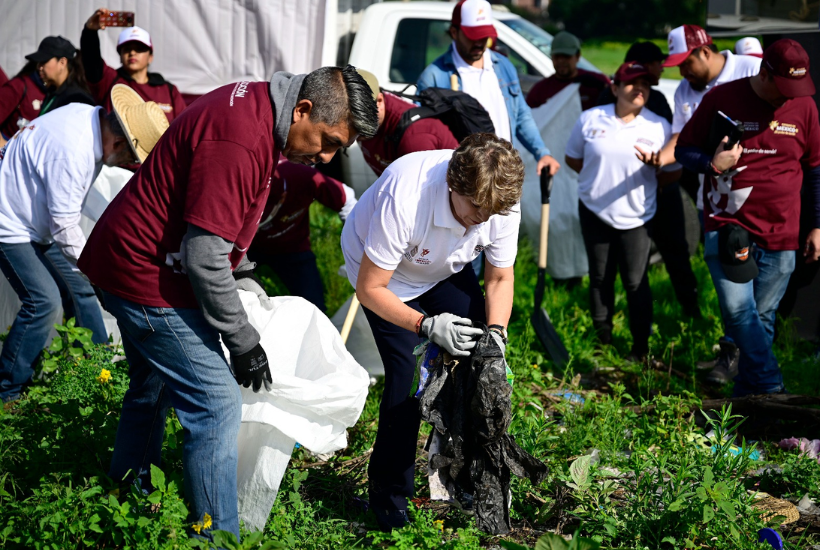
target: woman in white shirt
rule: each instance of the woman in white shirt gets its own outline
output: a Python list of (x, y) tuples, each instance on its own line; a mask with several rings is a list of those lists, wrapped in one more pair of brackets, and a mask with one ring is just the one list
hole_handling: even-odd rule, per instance
[[(348, 277), (356, 292), (370, 325), (385, 368), (385, 387), (381, 402), (378, 431), (368, 471), (370, 503), (382, 528), (402, 527), (407, 521), (407, 501), (413, 496), (416, 448), (420, 419), (418, 401), (410, 395), (417, 361), (412, 352), (424, 335), (454, 356), (468, 356), (482, 330), (471, 325), (486, 322), (503, 346), (513, 298), (513, 265), (516, 257), (520, 212), (519, 208), (524, 172), (522, 160), (509, 142), (491, 134), (475, 134), (465, 139), (456, 151), (427, 151), (409, 154), (391, 164), (376, 183), (365, 192), (349, 216), (341, 236)], [(485, 277), (486, 301), (470, 262), (483, 251), (485, 255)]]
[(653, 85), (657, 85), (657, 78), (638, 62), (625, 62), (616, 72), (612, 88), (617, 103), (590, 109), (582, 113), (573, 130), (566, 149), (566, 164), (579, 173), (579, 215), (589, 262), (590, 280), (590, 305), (594, 326), (603, 345), (611, 343), (615, 296), (614, 287), (616, 274), (620, 270), (623, 285), (626, 291), (633, 344), (628, 360), (641, 362), (647, 354), (652, 322), (652, 297), (647, 275), (650, 246), (651, 222), (656, 210), (657, 184), (672, 182), (679, 174), (675, 166), (660, 173), (658, 163), (659, 151), (670, 138), (671, 128), (667, 121), (644, 107)]

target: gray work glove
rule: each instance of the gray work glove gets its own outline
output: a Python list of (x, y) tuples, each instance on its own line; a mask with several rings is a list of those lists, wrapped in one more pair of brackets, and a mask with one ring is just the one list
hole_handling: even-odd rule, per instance
[(252, 270), (246, 270), (239, 272), (234, 272), (234, 278), (236, 281), (237, 289), (252, 292), (256, 294), (263, 308), (268, 311), (273, 310), (273, 305), (263, 288), (261, 281), (255, 276)]
[(476, 339), (483, 334), (483, 329), (473, 328), (471, 320), (448, 313), (443, 313), (438, 315), (425, 318), (421, 326), (420, 334), (442, 347), (453, 356), (469, 356), (470, 352), (476, 345)]

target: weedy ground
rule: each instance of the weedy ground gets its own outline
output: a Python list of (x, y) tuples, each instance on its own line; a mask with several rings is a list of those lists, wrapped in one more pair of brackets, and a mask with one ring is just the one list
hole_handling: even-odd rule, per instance
[[(366, 511), (367, 459), (374, 440), (381, 383), (373, 386), (359, 422), (349, 432), (349, 446), (324, 462), (297, 448), (264, 532), (244, 533), (241, 545), (217, 532), (215, 545), (192, 536), (209, 529), (209, 517), (193, 525), (188, 521), (182, 484), (182, 427), (172, 414), (166, 422), (163, 465), (151, 471), (155, 490), (150, 496), (106, 478), (122, 397), (128, 385), (127, 362), (112, 362), (117, 350), (103, 346), (68, 347), (84, 333), (68, 321), (61, 329), (61, 343), (50, 346), (43, 377), (29, 388), (24, 398), (0, 412), (0, 547), (35, 549), (92, 548), (275, 548), (301, 549), (378, 548), (410, 549), (551, 548), (675, 549), (682, 548), (739, 549), (771, 548), (757, 543), (757, 530), (768, 525), (780, 530), (789, 549), (809, 548), (820, 543), (820, 526), (802, 521), (780, 527), (783, 517), (767, 517), (752, 506), (757, 489), (795, 501), (806, 495), (820, 501), (820, 464), (773, 446), (781, 436), (811, 436), (811, 425), (801, 421), (747, 422), (726, 410), (705, 416), (699, 410), (702, 399), (727, 396), (731, 389), (706, 386), (695, 362), (710, 359), (721, 330), (716, 297), (702, 259), (692, 259), (700, 285), (704, 319), (683, 318), (663, 265), (654, 265), (649, 274), (656, 306), (652, 353), (673, 371), (623, 362), (631, 343), (624, 313), (616, 314), (614, 346), (598, 348), (587, 309), (587, 283), (568, 289), (549, 282), (545, 306), (573, 359), (565, 369), (556, 369), (529, 326), (536, 273), (531, 246), (522, 239), (516, 270), (516, 291), (507, 360), (515, 374), (512, 433), (523, 448), (550, 465), (550, 477), (539, 486), (515, 478), (512, 486), (514, 531), (507, 537), (491, 537), (476, 530), (474, 521), (444, 504), (430, 502), (425, 476), (426, 458), (422, 450), (429, 428), (421, 430), (412, 525), (389, 534), (376, 531), (374, 517)], [(328, 309), (334, 312), (352, 292), (348, 283), (335, 273), (342, 261), (338, 246), (341, 224), (334, 215), (314, 205), (312, 213), (313, 244), (326, 285)], [(788, 323), (781, 323), (776, 348), (790, 392), (820, 396), (820, 379), (813, 344), (798, 340)], [(271, 293), (286, 293), (270, 272), (262, 272)], [(570, 544), (544, 533), (576, 534)], [(616, 307), (626, 310), (625, 296), (620, 287)], [(762, 433), (767, 437), (753, 443), (742, 436)], [(562, 398), (567, 391), (584, 400)]]

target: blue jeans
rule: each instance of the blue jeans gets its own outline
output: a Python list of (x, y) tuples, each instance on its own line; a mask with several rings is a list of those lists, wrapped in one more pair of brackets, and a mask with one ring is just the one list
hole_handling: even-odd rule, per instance
[(759, 269), (759, 274), (755, 279), (743, 284), (734, 283), (725, 277), (718, 255), (718, 231), (713, 231), (705, 234), (704, 258), (709, 268), (718, 296), (722, 315), (727, 334), (731, 337), (740, 349), (739, 374), (735, 377), (734, 396), (780, 392), (784, 390), (782, 375), (772, 349), (776, 310), (786, 290), (790, 276), (795, 267), (795, 251), (769, 251), (754, 245), (754, 257)]
[(21, 301), (22, 305), (4, 343), (0, 357), (0, 397), (4, 402), (18, 398), (24, 385), (31, 380), (34, 366), (47, 341), (53, 326), (61, 321), (61, 293), (66, 299), (66, 316), (74, 315), (77, 326), (91, 328), (94, 343), (105, 343), (108, 337), (96, 297), (90, 284), (78, 273), (74, 271), (56, 244), (44, 245), (30, 242), (16, 244), (0, 243), (0, 268)]
[(131, 472), (138, 476), (143, 487), (150, 487), (150, 464), (159, 465), (167, 411), (173, 406), (183, 428), (183, 462), (185, 494), (192, 506), (191, 522), (201, 521), (206, 513), (212, 517), (214, 529), (229, 531), (240, 537), (237, 504), (237, 438), (240, 426), (242, 401), (240, 391), (222, 351), (218, 332), (211, 327), (198, 309), (147, 307), (105, 292), (104, 297), (107, 309), (117, 319), (129, 367), (130, 385), (125, 395), (109, 475), (118, 482)]

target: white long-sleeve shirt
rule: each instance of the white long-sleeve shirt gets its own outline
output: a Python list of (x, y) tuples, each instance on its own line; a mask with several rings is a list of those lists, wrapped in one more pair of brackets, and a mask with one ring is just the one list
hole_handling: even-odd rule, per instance
[(20, 130), (0, 152), (0, 242), (7, 243), (35, 242), (45, 244), (56, 242), (69, 261), (75, 265), (85, 243), (85, 237), (79, 226), (82, 205), (103, 164), (102, 138), (99, 114), (102, 108), (79, 104), (70, 104), (36, 119)]

